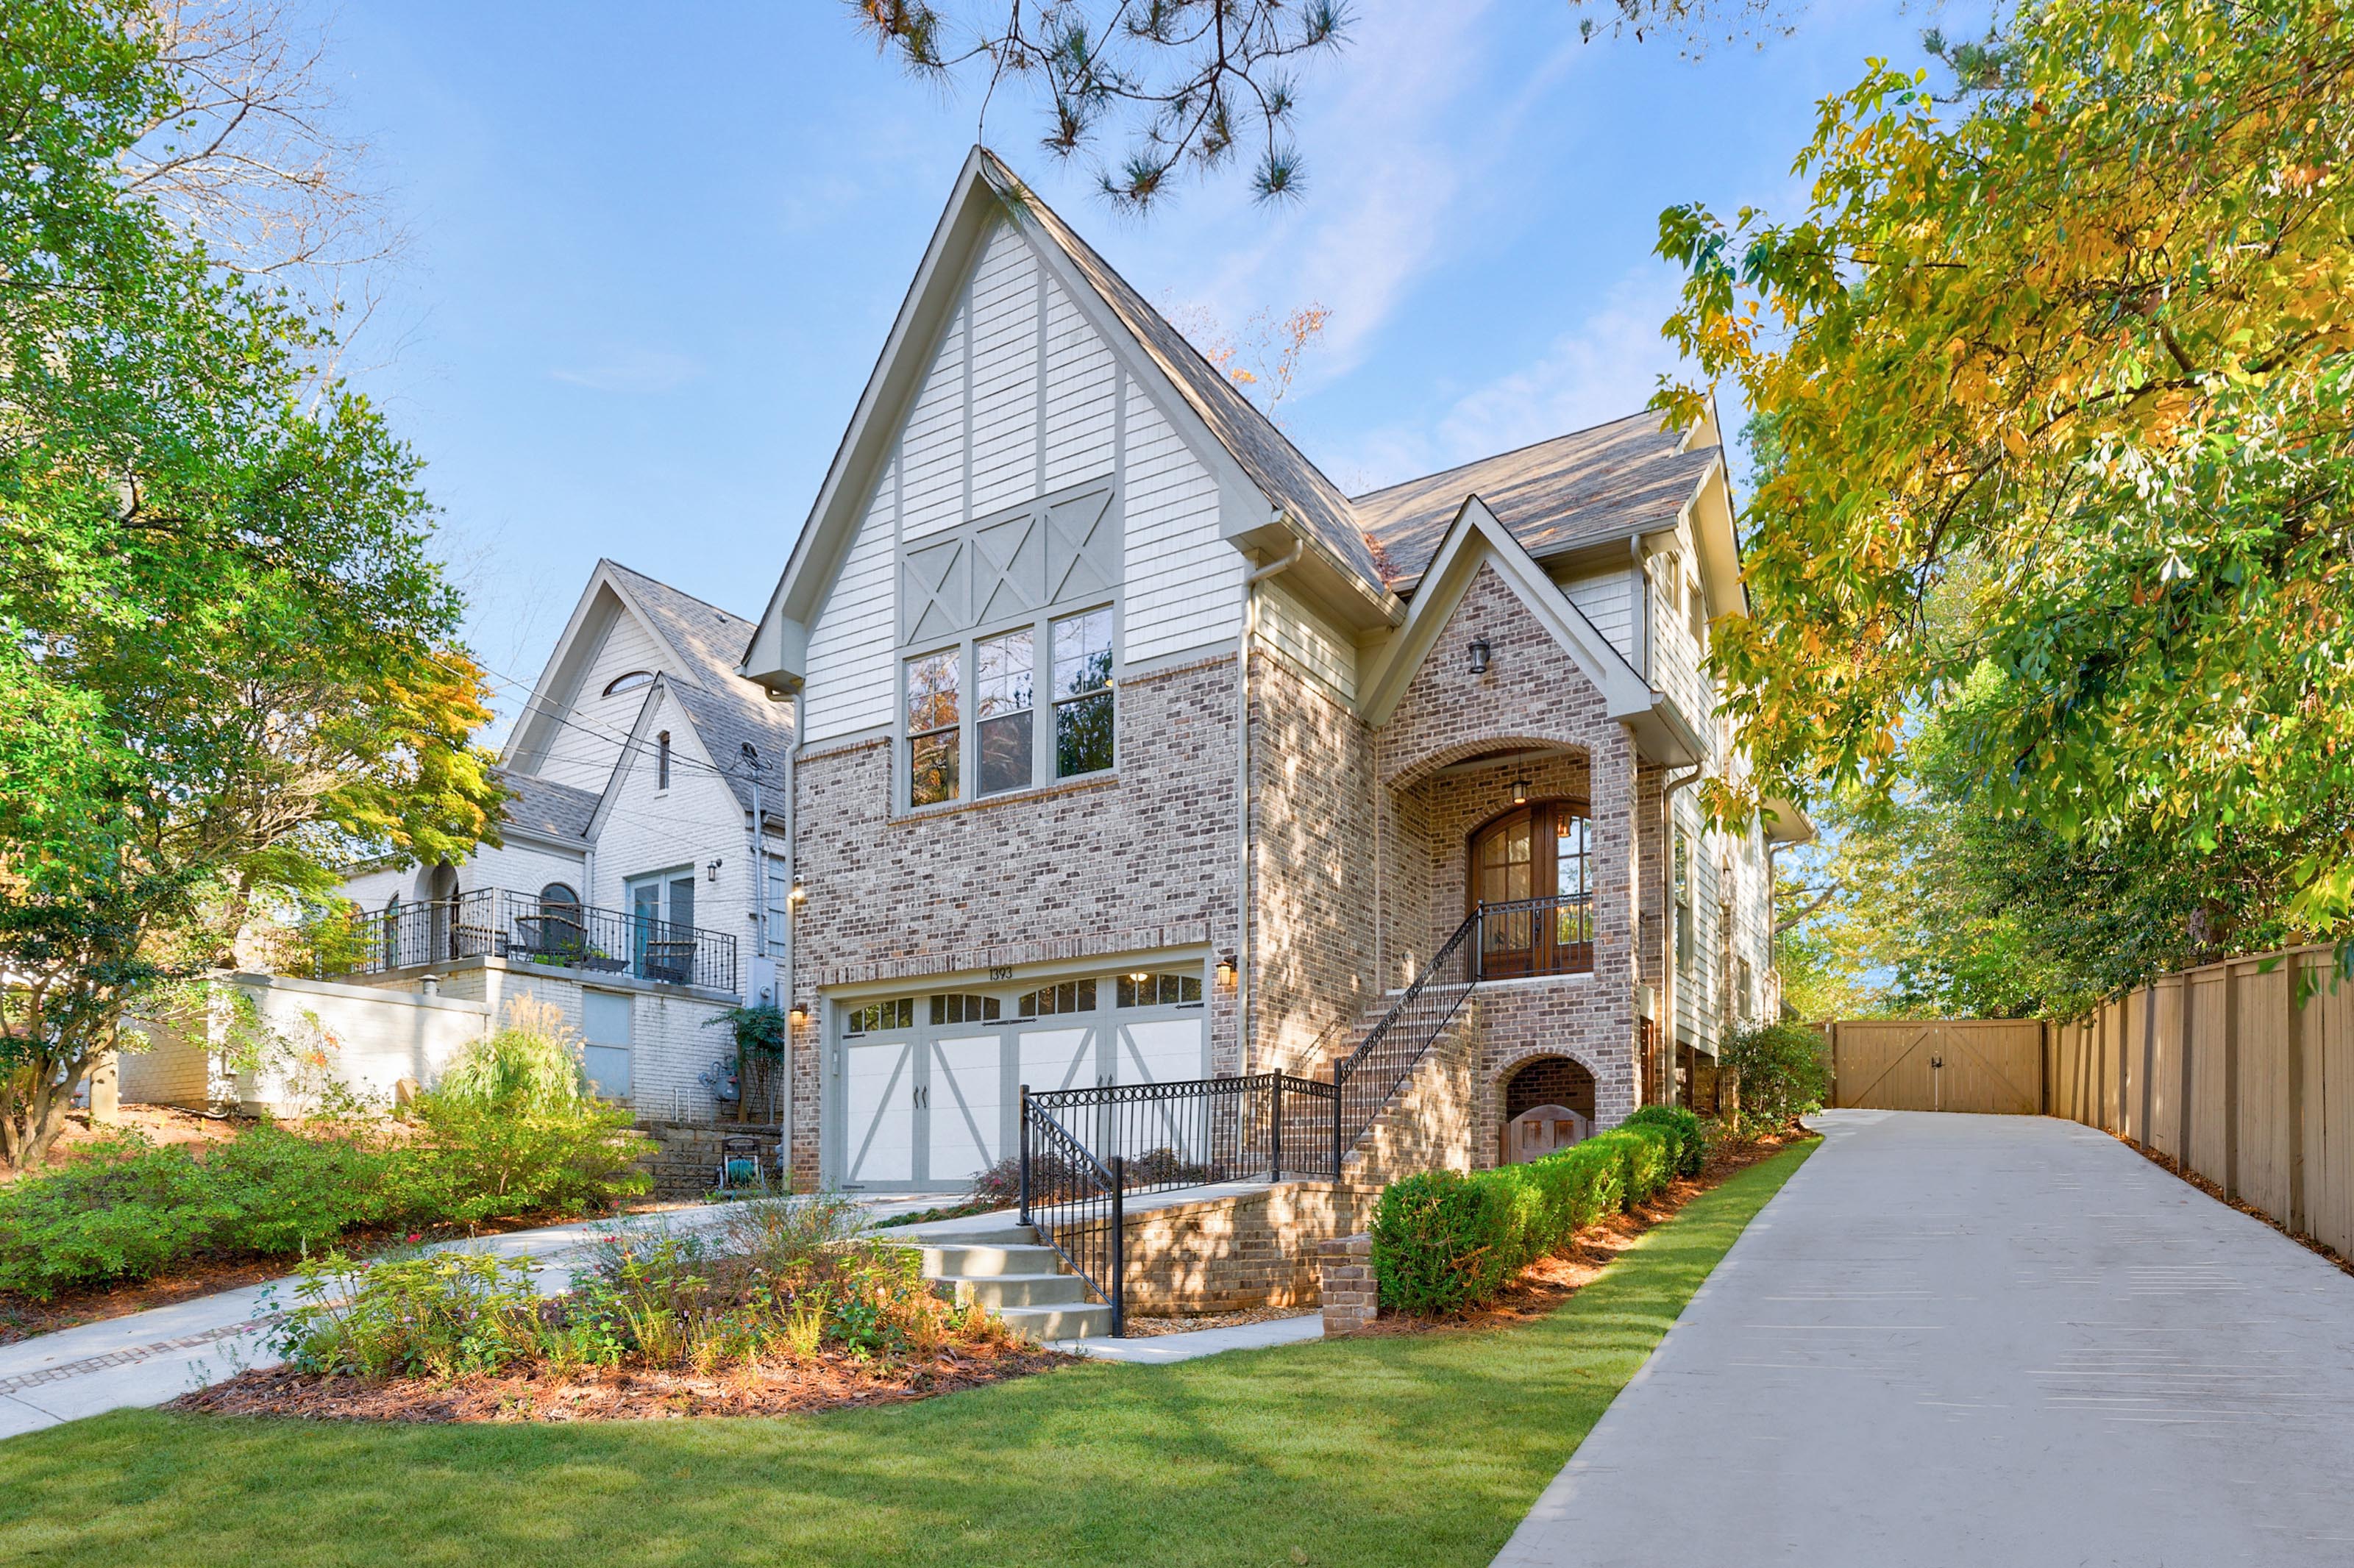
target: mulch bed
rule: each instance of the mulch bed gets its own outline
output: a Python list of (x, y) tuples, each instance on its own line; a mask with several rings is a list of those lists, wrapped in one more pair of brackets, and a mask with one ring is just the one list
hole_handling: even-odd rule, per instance
[(1461, 1315), (1437, 1318), (1385, 1313), (1356, 1333), (1366, 1335), (1407, 1335), (1490, 1330), (1521, 1325), (1544, 1317), (1596, 1277), (1646, 1231), (1673, 1217), (1689, 1201), (1743, 1170), (1817, 1136), (1808, 1132), (1762, 1138), (1747, 1144), (1713, 1150), (1698, 1177), (1676, 1180), (1653, 1199), (1580, 1230), (1569, 1253), (1541, 1259), (1528, 1266), (1496, 1301)]
[(445, 1383), (427, 1378), (385, 1380), (302, 1374), (282, 1368), (247, 1372), (225, 1383), (181, 1396), (164, 1408), (211, 1414), (291, 1416), (309, 1419), (408, 1424), (519, 1423), (772, 1415), (909, 1402), (1044, 1372), (1076, 1359), (1020, 1340), (995, 1346), (961, 1346), (926, 1362), (888, 1366), (830, 1352), (812, 1361), (757, 1367), (703, 1375), (682, 1370), (617, 1370), (559, 1377), (522, 1372), (470, 1377)]

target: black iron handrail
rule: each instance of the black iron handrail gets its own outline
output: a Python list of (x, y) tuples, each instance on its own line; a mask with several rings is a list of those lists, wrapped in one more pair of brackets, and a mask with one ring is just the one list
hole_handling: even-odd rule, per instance
[(1035, 1093), (1021, 1086), (1021, 1215), (1113, 1308), (1115, 1336), (1124, 1332), (1125, 1201), (1132, 1194), (1242, 1180), (1329, 1179), (1337, 1172), (1337, 1154), (1326, 1137), (1337, 1099), (1334, 1085), (1273, 1072), (1246, 1076), (1105, 1086)]
[(1480, 980), (1479, 932), (1483, 910), (1476, 906), (1387, 1012), (1367, 1033), (1362, 1043), (1334, 1067), (1333, 1156), (1336, 1171), (1346, 1148), (1361, 1139), (1449, 1023)]
[(732, 936), (632, 913), (544, 900), (532, 895), (491, 887), (356, 917), (344, 927), (320, 933), (320, 973), (366, 976), (450, 960), (490, 957), (722, 991), (738, 993), (737, 939)]

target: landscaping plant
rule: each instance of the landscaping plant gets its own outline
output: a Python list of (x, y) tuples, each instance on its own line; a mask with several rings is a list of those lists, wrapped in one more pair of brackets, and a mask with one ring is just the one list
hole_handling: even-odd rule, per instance
[(1728, 1118), (1737, 1136), (1785, 1128), (1796, 1118), (1821, 1109), (1830, 1086), (1821, 1033), (1813, 1027), (1792, 1022), (1777, 1022), (1738, 1030), (1723, 1044), (1720, 1065), (1737, 1084), (1738, 1110)]
[(1442, 1171), (1413, 1175), (1384, 1188), (1372, 1224), (1373, 1258), (1382, 1308), (1426, 1316), (1468, 1311), (1497, 1298), (1525, 1265), (1564, 1249), (1577, 1230), (1659, 1192), (1678, 1171), (1687, 1150), (1702, 1147), (1698, 1119), (1681, 1111), (1683, 1120), (1638, 1119), (1538, 1160), (1469, 1173)]
[(986, 1308), (943, 1300), (920, 1276), (918, 1253), (857, 1236), (857, 1206), (839, 1199), (748, 1202), (731, 1211), (716, 1234), (675, 1232), (657, 1224), (620, 1230), (599, 1240), (563, 1296), (543, 1299), (531, 1286), (528, 1266), (457, 1251), (367, 1264), (334, 1255), (305, 1264), (296, 1302), (278, 1329), (278, 1352), (298, 1372), (449, 1380), (521, 1368), (559, 1375), (620, 1367), (703, 1373), (834, 1355), (888, 1364), (933, 1357), (953, 1343), (987, 1347), (1007, 1342), (1011, 1334)]

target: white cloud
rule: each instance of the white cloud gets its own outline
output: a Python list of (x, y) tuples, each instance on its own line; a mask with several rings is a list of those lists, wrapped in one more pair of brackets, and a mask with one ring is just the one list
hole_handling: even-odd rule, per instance
[(574, 368), (554, 368), (548, 373), (553, 379), (599, 391), (627, 394), (659, 394), (672, 391), (702, 375), (705, 366), (688, 355), (668, 351), (638, 349), (622, 351), (599, 363)]
[(1677, 369), (1676, 349), (1659, 335), (1659, 327), (1679, 303), (1675, 276), (1661, 266), (1648, 264), (1622, 274), (1601, 305), (1573, 329), (1558, 336), (1531, 362), (1458, 397), (1426, 427), (1393, 426), (1373, 430), (1336, 454), (1328, 470), (1349, 493), (1357, 493), (1617, 418), (1639, 409), (1655, 392), (1659, 375)]

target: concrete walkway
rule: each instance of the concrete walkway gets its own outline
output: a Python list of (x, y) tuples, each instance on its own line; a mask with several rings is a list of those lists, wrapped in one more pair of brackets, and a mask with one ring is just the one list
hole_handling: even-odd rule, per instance
[(1242, 1349), (1257, 1349), (1320, 1339), (1323, 1333), (1321, 1313), (1312, 1313), (1235, 1326), (1139, 1338), (1097, 1338), (1049, 1341), (1049, 1348), (1103, 1361), (1141, 1364), (1166, 1364)]
[(2204, 1196), (2105, 1135), (2056, 1118), (1836, 1111), (1821, 1118), (1828, 1140), (1754, 1222), (1496, 1559), (1500, 1565), (1707, 1563), (1844, 1565), (2354, 1563), (2354, 1278), (2265, 1226)]
[[(122, 1407), (157, 1405), (257, 1365), (275, 1364), (268, 1345), (270, 1314), (295, 1305), (293, 1276), (202, 1297), (164, 1307), (49, 1333), (0, 1348), (0, 1439)], [(699, 1229), (715, 1224), (724, 1206), (709, 1205), (631, 1217), (606, 1218), (446, 1244), (440, 1250), (464, 1250), (532, 1261), (534, 1285), (543, 1295), (566, 1289), (584, 1243), (629, 1224)]]

